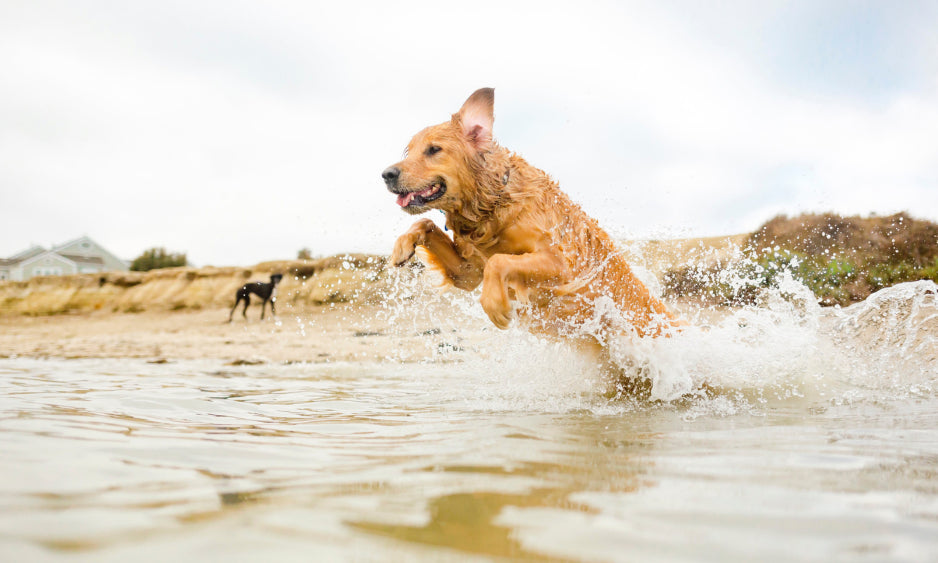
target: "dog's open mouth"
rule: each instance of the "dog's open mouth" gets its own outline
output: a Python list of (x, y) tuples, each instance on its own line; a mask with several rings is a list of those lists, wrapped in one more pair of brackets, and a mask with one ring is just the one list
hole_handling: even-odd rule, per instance
[(422, 190), (398, 194), (397, 203), (401, 208), (412, 208), (421, 207), (441, 197), (446, 191), (446, 184), (442, 179), (439, 179)]

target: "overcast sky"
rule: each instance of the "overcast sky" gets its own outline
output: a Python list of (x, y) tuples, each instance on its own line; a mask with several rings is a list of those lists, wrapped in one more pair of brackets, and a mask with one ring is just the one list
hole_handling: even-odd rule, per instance
[(919, 218), (938, 219), (938, 2), (751, 2), (386, 2), (80, 1), (10, 0), (0, 3), (0, 258), (36, 243), (47, 246), (86, 234), (127, 260), (156, 245), (186, 254), (197, 265), (250, 265), (263, 260), (293, 258), (302, 246), (323, 255), (344, 251), (389, 252), (395, 237), (413, 221), (384, 189), (379, 173), (399, 158), (412, 133), (447, 119), (477, 87), (496, 87), (496, 139), (557, 179), (565, 191), (616, 236), (645, 238), (731, 234), (752, 230), (776, 214), (831, 210), (845, 214), (885, 214), (906, 209)]

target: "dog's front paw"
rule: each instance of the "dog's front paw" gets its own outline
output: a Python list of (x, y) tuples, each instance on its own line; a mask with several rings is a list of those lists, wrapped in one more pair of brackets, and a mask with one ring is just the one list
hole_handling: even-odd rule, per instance
[(390, 262), (396, 266), (401, 266), (406, 262), (414, 255), (416, 247), (416, 241), (414, 236), (410, 233), (406, 233), (399, 237), (395, 243), (393, 251), (390, 257)]
[(495, 297), (492, 297), (483, 292), (480, 302), (485, 312), (496, 327), (500, 329), (507, 329), (510, 324), (512, 316), (512, 309), (509, 301)]
[(414, 223), (409, 230), (399, 237), (395, 243), (394, 249), (390, 257), (390, 262), (396, 266), (401, 266), (411, 258), (415, 252), (416, 246), (426, 244), (427, 235), (434, 227), (433, 221), (426, 219), (422, 219)]

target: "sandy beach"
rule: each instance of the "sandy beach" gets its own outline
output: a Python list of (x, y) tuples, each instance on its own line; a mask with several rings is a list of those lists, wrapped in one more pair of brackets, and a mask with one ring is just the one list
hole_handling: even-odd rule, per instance
[[(48, 276), (23, 282), (0, 282), (0, 357), (99, 358), (141, 358), (153, 361), (216, 359), (231, 363), (341, 362), (392, 359), (399, 361), (445, 360), (469, 349), (495, 331), (480, 310), (468, 315), (465, 308), (477, 306), (478, 295), (454, 291), (444, 296), (417, 268), (384, 268), (382, 256), (342, 255), (305, 261), (272, 261), (249, 267), (170, 268), (148, 272), (113, 272), (102, 275)], [(639, 241), (623, 246), (633, 264), (646, 269), (649, 277), (660, 277), (668, 265), (689, 259), (704, 260), (731, 254), (745, 237), (741, 236), (665, 241)], [(253, 301), (244, 320), (239, 307), (231, 324), (227, 322), (235, 290), (247, 281), (267, 279), (274, 271), (286, 274), (278, 289), (277, 317), (260, 320), (260, 302)]]
[(380, 305), (340, 304), (299, 312), (282, 312), (275, 318), (259, 319), (259, 308), (249, 308), (247, 321), (237, 315), (232, 323), (227, 322), (228, 310), (219, 308), (197, 311), (150, 311), (138, 313), (87, 313), (41, 317), (19, 316), (0, 317), (0, 357), (105, 358), (140, 358), (156, 361), (195, 359), (215, 359), (234, 364), (311, 362), (373, 361), (391, 358), (400, 361), (418, 361), (430, 358), (441, 359), (448, 353), (464, 349), (485, 335), (488, 329), (475, 318), (456, 319), (453, 312), (439, 307), (416, 311), (415, 316), (398, 322)]

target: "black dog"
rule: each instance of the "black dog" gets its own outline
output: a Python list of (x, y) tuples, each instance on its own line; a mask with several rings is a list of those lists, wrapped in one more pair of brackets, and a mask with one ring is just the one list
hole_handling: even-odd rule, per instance
[(250, 302), (250, 294), (253, 293), (258, 296), (263, 300), (262, 305), (261, 319), (263, 319), (266, 305), (269, 300), (271, 307), (271, 311), (275, 316), (276, 287), (283, 277), (282, 274), (277, 273), (270, 276), (270, 283), (258, 282), (247, 283), (240, 288), (236, 294), (236, 301), (230, 313), (228, 322), (231, 323), (234, 312), (242, 300), (244, 301), (244, 309), (242, 315), (246, 320), (246, 311)]

